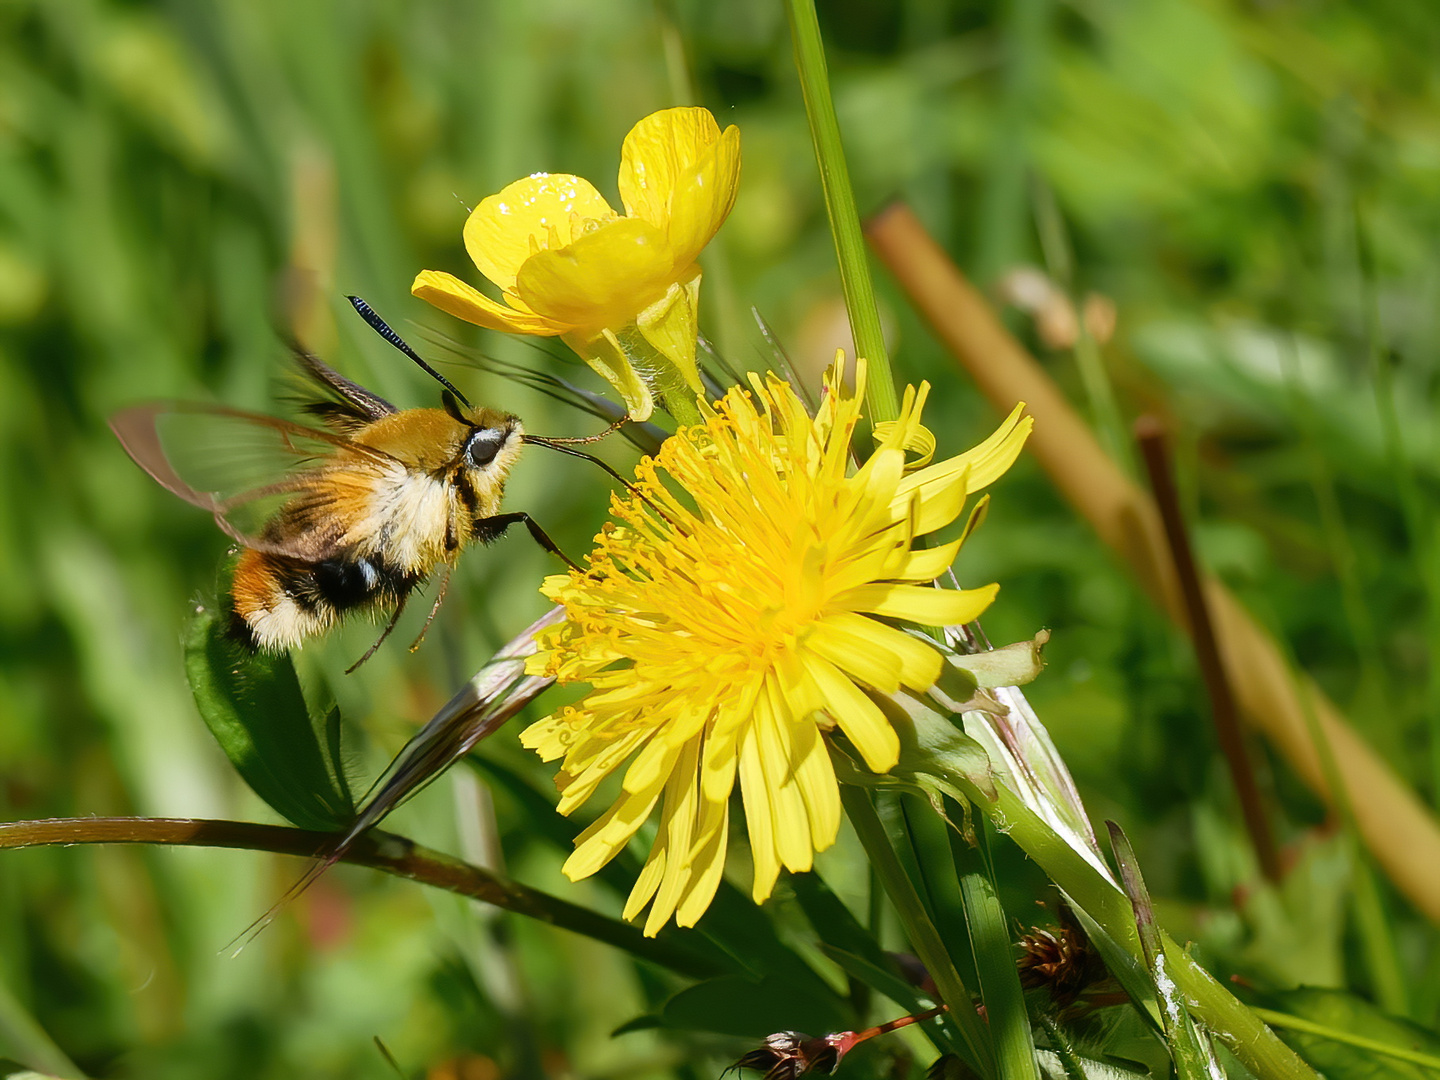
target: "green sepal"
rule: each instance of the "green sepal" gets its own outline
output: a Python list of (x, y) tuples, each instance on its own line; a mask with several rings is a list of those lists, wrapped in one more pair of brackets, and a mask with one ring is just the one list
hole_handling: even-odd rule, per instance
[(1050, 639), (1049, 630), (1041, 630), (1032, 640), (1018, 642), (983, 652), (968, 654), (946, 653), (946, 668), (938, 685), (954, 700), (965, 701), (947, 689), (945, 679), (965, 674), (981, 689), (1026, 685), (1038, 677), (1045, 665), (1041, 652)]
[[(874, 774), (844, 753), (831, 754), (839, 781), (866, 787), (896, 789), (921, 795), (944, 817), (944, 797), (950, 797), (965, 808), (974, 797), (993, 802), (995, 795), (990, 760), (984, 748), (958, 725), (910, 695), (903, 693), (875, 699), (899, 737), (900, 753), (897, 765), (885, 774)], [(969, 822), (951, 823), (958, 831), (967, 832)]]

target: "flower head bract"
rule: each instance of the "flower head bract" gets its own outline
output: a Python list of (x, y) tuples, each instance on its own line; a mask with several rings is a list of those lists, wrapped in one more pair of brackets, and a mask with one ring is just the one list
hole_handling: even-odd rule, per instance
[(787, 382), (752, 377), (753, 393), (732, 389), (697, 425), (683, 429), (639, 465), (635, 493), (611, 506), (617, 521), (606, 527), (589, 558), (589, 571), (547, 578), (544, 593), (565, 609), (566, 620), (540, 636), (528, 670), (592, 686), (586, 697), (529, 727), (521, 740), (547, 760), (561, 759), (559, 810), (567, 814), (585, 802), (607, 776), (624, 768), (622, 789), (613, 805), (583, 832), (564, 870), (574, 880), (593, 874), (623, 848), (663, 799), (659, 832), (625, 910), (628, 919), (653, 901), (644, 932), (654, 934), (671, 918), (691, 926), (709, 905), (721, 877), (728, 838), (730, 795), (738, 778), (754, 866), (753, 895), (757, 903), (769, 896), (781, 868), (803, 872), (836, 837), (842, 810), (826, 734), (838, 730), (873, 772), (888, 772), (898, 762), (900, 740), (873, 696), (930, 688), (941, 674), (940, 651), (899, 624), (951, 625), (974, 620), (999, 588), (937, 589), (930, 583), (951, 565), (963, 538), (921, 549), (914, 541), (956, 521), (969, 495), (999, 478), (1016, 458), (1032, 424), (1019, 407), (989, 440), (956, 458), (907, 470), (907, 450), (934, 444), (919, 422), (928, 387), (907, 390), (899, 421), (877, 427), (877, 450), (859, 469), (852, 465), (851, 440), (860, 416), (865, 367), (860, 361), (854, 394), (844, 392), (839, 362), (827, 375), (824, 399), (813, 419)]
[(695, 394), (702, 388), (695, 360), (700, 272), (696, 259), (729, 214), (738, 188), (741, 140), (736, 126), (722, 132), (711, 114), (703, 108), (674, 108), (649, 115), (634, 126), (623, 143), (618, 186), (625, 214), (617, 214), (588, 180), (568, 174), (537, 174), (518, 180), (480, 202), (463, 227), (466, 250), (481, 273), (502, 291), (503, 305), (447, 272), (424, 270), (415, 279), (411, 292), (450, 314), (488, 328), (519, 334), (559, 336), (618, 390), (634, 420), (649, 418), (656, 394)]

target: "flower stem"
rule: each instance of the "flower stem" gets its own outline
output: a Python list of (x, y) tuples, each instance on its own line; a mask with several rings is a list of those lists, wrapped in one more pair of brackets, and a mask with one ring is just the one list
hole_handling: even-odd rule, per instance
[(970, 993), (961, 980), (912, 882), (903, 869), (867, 792), (855, 785), (841, 784), (841, 794), (846, 813), (865, 849), (872, 867), (900, 918), (910, 944), (932, 978), (969, 1051), (969, 1065), (987, 1080), (994, 1080), (995, 1071), (988, 1033), (980, 1022)]
[(898, 401), (884, 340), (853, 189), (851, 185), (829, 83), (824, 49), (813, 0), (786, 0), (795, 57), (841, 275), (841, 281), (857, 354), (868, 359), (870, 376), (866, 391), (867, 414), (872, 423), (892, 421), (898, 417)]
[(663, 394), (660, 400), (661, 405), (675, 421), (677, 426), (684, 427), (695, 425), (703, 421), (693, 395), (684, 389)]

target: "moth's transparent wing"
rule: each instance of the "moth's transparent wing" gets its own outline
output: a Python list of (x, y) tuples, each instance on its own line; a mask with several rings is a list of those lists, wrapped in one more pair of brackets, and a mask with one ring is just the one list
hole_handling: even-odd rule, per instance
[(340, 435), (260, 414), (222, 407), (178, 402), (161, 402), (131, 407), (115, 415), (109, 423), (127, 453), (160, 485), (191, 504), (211, 512), (222, 531), (246, 547), (313, 561), (327, 556), (323, 541), (314, 533), (281, 541), (264, 535), (265, 525), (286, 502), (302, 498), (313, 516), (323, 517), (324, 475), (343, 451), (348, 467), (370, 463), (382, 469), (392, 460), (385, 454)]

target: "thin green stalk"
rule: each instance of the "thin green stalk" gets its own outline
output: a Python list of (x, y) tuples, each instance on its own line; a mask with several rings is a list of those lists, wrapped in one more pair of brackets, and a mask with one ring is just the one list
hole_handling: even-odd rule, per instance
[(1260, 1080), (1317, 1080), (1317, 1073), (1270, 1030), (1254, 1011), (1235, 998), (1167, 934), (1162, 933), (1169, 973), (1178, 988), (1185, 996), (1190, 1012), (1217, 1038)]
[(1372, 702), (1373, 716), (1388, 716), (1390, 711), (1390, 685), (1386, 677), (1382, 645), (1366, 600), (1367, 589), (1360, 576), (1357, 556), (1338, 497), (1333, 472), (1324, 453), (1320, 421), (1303, 381), (1295, 338), (1290, 334), (1281, 352), (1282, 370), (1289, 394), (1291, 410), (1297, 419), (1311, 475), (1311, 484), (1332, 565), (1340, 585), (1342, 605), (1357, 653), (1361, 669), (1361, 695)]
[[(706, 247), (701, 257), (705, 277), (706, 311), (718, 311), (718, 316), (707, 315), (706, 322), (712, 331), (715, 345), (720, 355), (726, 358), (738, 355), (744, 317), (726, 243), (724, 231)], [(660, 35), (670, 99), (675, 106), (694, 106), (700, 99), (676, 9), (675, 0), (656, 0), (655, 13)]]
[[(1131, 476), (1135, 475), (1134, 448), (1098, 343), (1090, 334), (1086, 326), (1081, 305), (1075, 302), (1077, 314), (1077, 335), (1073, 348), (1074, 358), (1096, 430), (1110, 456)], [(1074, 261), (1068, 235), (1052, 190), (1041, 181), (1035, 183), (1035, 218), (1048, 274), (1074, 303), (1076, 299), (1073, 278)]]
[(1252, 1011), (1270, 1025), (1306, 1033), (1334, 1042), (1352, 1046), (1386, 1056), (1440, 1071), (1440, 1057), (1400, 1047), (1329, 1027), (1307, 1019), (1272, 1010), (1256, 1007)]
[(4, 984), (0, 982), (0, 1048), (9, 1056), (49, 1075), (71, 1078), (82, 1078), (86, 1075), (76, 1066), (23, 1005), (10, 992)]
[(1074, 1048), (1065, 1033), (1053, 1019), (1042, 1012), (1038, 1017), (1039, 1024), (1045, 1032), (1049, 1046), (1059, 1059), (1067, 1080), (1087, 1080), (1087, 1073)]
[[(1310, 737), (1315, 746), (1327, 787), (1334, 794), (1334, 805), (1340, 817), (1353, 867), (1354, 879), (1354, 912), (1368, 971), (1377, 997), (1383, 1008), (1396, 1015), (1407, 1015), (1409, 1006), (1407, 989), (1399, 956), (1369, 854), (1360, 840), (1350, 792), (1334, 758), (1334, 751), (1320, 724), (1308, 685), (1297, 679), (1294, 684)], [(1296, 671), (1292, 657), (1287, 670)]]
[(894, 421), (898, 416), (898, 401), (875, 298), (859, 216), (844, 154), (828, 78), (825, 54), (813, 0), (786, 0), (795, 58), (816, 155), (827, 212), (836, 249), (845, 300), (858, 355), (866, 358), (870, 366), (866, 395), (867, 412), (871, 423)]
[(693, 397), (684, 391), (676, 391), (661, 396), (660, 403), (680, 427), (696, 425), (702, 423), (702, 418)]
[(660, 34), (670, 98), (675, 106), (691, 106), (696, 104), (698, 98), (685, 46), (684, 37), (679, 26), (674, 0), (655, 0), (655, 17)]
[(841, 784), (841, 794), (846, 813), (865, 849), (871, 865), (899, 916), (907, 937), (917, 956), (932, 978), (965, 1044), (957, 1049), (968, 1051), (967, 1063), (986, 1080), (997, 1080), (989, 1033), (977, 1016), (970, 993), (962, 981), (909, 876), (905, 873), (875, 810), (869, 792), (853, 785)]
[(1168, 973), (1168, 961), (1147, 888), (1132, 846), (1120, 826), (1113, 821), (1108, 823), (1115, 861), (1119, 868), (1124, 887), (1134, 908), (1136, 924), (1144, 953), (1146, 965), (1154, 980), (1157, 998), (1161, 1004), (1161, 1018), (1168, 1046), (1179, 1080), (1209, 1080), (1210, 1057), (1192, 1023), (1185, 1002)]
[(956, 862), (952, 855), (952, 839), (955, 831), (933, 809), (928, 801), (916, 795), (905, 795), (900, 798), (904, 824), (914, 851), (915, 880), (928, 901), (928, 909), (949, 955), (966, 986), (978, 986), (978, 975), (966, 930), (966, 920)]
[(971, 847), (960, 835), (952, 833), (952, 851), (960, 877), (960, 892), (986, 1014), (994, 1042), (998, 1074), (1004, 1080), (1039, 1080), (1036, 1052), (1025, 997), (1018, 976), (1008, 921), (999, 898), (991, 861), (988, 823), (980, 818), (975, 829), (977, 846)]
[(1403, 430), (1396, 406), (1393, 374), (1384, 344), (1374, 265), (1358, 202), (1354, 209), (1354, 225), (1362, 295), (1362, 309), (1375, 398), (1389, 472), (1398, 497), (1418, 579), (1426, 593), (1428, 612), (1428, 642), (1431, 659), (1426, 690), (1427, 716), (1429, 721), (1433, 804), (1440, 807), (1440, 544), (1436, 544), (1434, 521), (1419, 486), (1406, 449)]
[(1003, 66), (998, 114), (976, 205), (975, 241), (977, 281), (988, 286), (999, 274), (1026, 259), (1027, 239), (1026, 188), (1031, 156), (1027, 136), (1047, 66), (1046, 57), (1051, 8), (1051, 0), (1012, 0), (994, 6), (1002, 12)]

